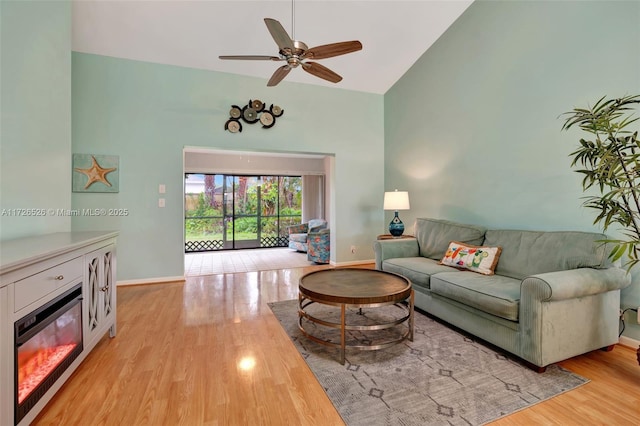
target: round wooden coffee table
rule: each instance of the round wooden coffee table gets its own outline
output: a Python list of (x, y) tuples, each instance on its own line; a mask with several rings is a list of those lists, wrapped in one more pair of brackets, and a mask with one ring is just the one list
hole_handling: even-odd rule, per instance
[[(376, 350), (386, 348), (406, 340), (413, 341), (414, 303), (414, 293), (409, 280), (399, 275), (378, 270), (349, 268), (341, 268), (316, 271), (307, 274), (300, 278), (299, 287), (299, 295), (298, 324), (301, 331), (307, 338), (321, 344), (340, 348), (340, 363), (344, 364), (346, 347), (364, 350)], [(365, 325), (347, 324), (345, 312), (347, 308), (373, 308), (394, 305), (401, 309), (401, 315), (375, 324)], [(373, 345), (347, 345), (345, 334), (347, 330), (373, 331), (386, 329), (404, 324), (408, 327), (397, 339)], [(340, 344), (325, 340), (314, 335), (306, 329), (304, 320), (340, 330)], [(340, 307), (340, 322), (333, 322), (310, 314), (306, 308), (313, 303), (336, 306)]]

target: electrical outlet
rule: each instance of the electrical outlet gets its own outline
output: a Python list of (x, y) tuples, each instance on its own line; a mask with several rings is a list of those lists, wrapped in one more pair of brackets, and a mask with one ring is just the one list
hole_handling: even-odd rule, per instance
[(350, 249), (352, 254), (355, 254), (356, 252), (356, 246), (354, 245), (352, 245)]

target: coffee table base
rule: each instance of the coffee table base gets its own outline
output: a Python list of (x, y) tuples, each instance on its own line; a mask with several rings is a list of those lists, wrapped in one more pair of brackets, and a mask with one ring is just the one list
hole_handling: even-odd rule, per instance
[[(299, 293), (298, 325), (300, 330), (306, 337), (315, 342), (323, 345), (340, 348), (340, 363), (344, 365), (345, 361), (345, 353), (347, 347), (360, 350), (377, 350), (387, 348), (400, 343), (406, 340), (413, 341), (414, 315), (414, 293), (413, 289), (409, 298), (403, 302), (394, 301), (381, 303), (369, 304), (332, 303), (324, 301), (316, 301)], [(346, 324), (346, 310), (349, 308), (374, 308), (395, 305), (403, 311), (403, 316), (389, 321), (366, 325)], [(348, 345), (346, 342), (346, 330), (370, 331), (383, 330), (401, 325), (405, 324), (408, 328), (399, 338), (382, 343), (371, 345)], [(324, 319), (313, 316), (305, 310), (309, 306), (315, 303), (324, 305), (339, 306), (341, 311), (339, 323), (328, 321)], [(305, 319), (311, 322), (327, 327), (338, 329), (340, 330), (340, 344), (319, 338), (305, 329), (304, 324)]]

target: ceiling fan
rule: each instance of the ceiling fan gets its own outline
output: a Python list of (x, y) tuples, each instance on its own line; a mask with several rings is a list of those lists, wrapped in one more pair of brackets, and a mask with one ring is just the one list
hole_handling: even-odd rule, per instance
[(219, 56), (219, 59), (228, 60), (257, 60), (286, 61), (286, 64), (278, 68), (268, 81), (267, 86), (275, 86), (287, 76), (291, 69), (301, 66), (303, 70), (315, 76), (334, 83), (341, 81), (342, 77), (328, 68), (316, 62), (308, 62), (312, 59), (316, 60), (329, 58), (354, 52), (362, 49), (361, 41), (348, 41), (328, 44), (310, 48), (303, 42), (290, 38), (283, 26), (276, 19), (264, 18), (265, 23), (271, 35), (279, 48), (279, 56), (247, 55), (233, 55)]

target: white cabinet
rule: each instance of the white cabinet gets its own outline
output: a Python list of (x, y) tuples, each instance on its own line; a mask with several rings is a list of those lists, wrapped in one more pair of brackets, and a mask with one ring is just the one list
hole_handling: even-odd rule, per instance
[(107, 331), (114, 338), (116, 331), (116, 244), (117, 232), (91, 231), (59, 233), (2, 241), (2, 255), (0, 259), (0, 425), (14, 425), (15, 368), (14, 361), (15, 340), (14, 323), (82, 282), (83, 350), (37, 402), (20, 422), (19, 426), (28, 425), (55, 394)]
[(108, 329), (111, 337), (116, 335), (116, 299), (115, 276), (116, 250), (115, 243), (107, 246), (91, 252), (85, 255), (84, 287), (83, 285), (85, 318), (84, 325), (85, 347), (92, 348)]
[[(13, 356), (10, 356), (9, 349), (11, 335), (5, 332), (4, 327), (0, 335), (0, 425), (12, 418), (12, 413), (10, 410), (14, 407), (10, 404), (13, 402), (13, 395), (12, 391), (13, 379), (9, 377), (10, 373), (8, 366), (13, 360)], [(9, 309), (7, 292), (8, 287), (0, 287), (0, 324), (6, 324), (8, 321), (8, 309)]]

